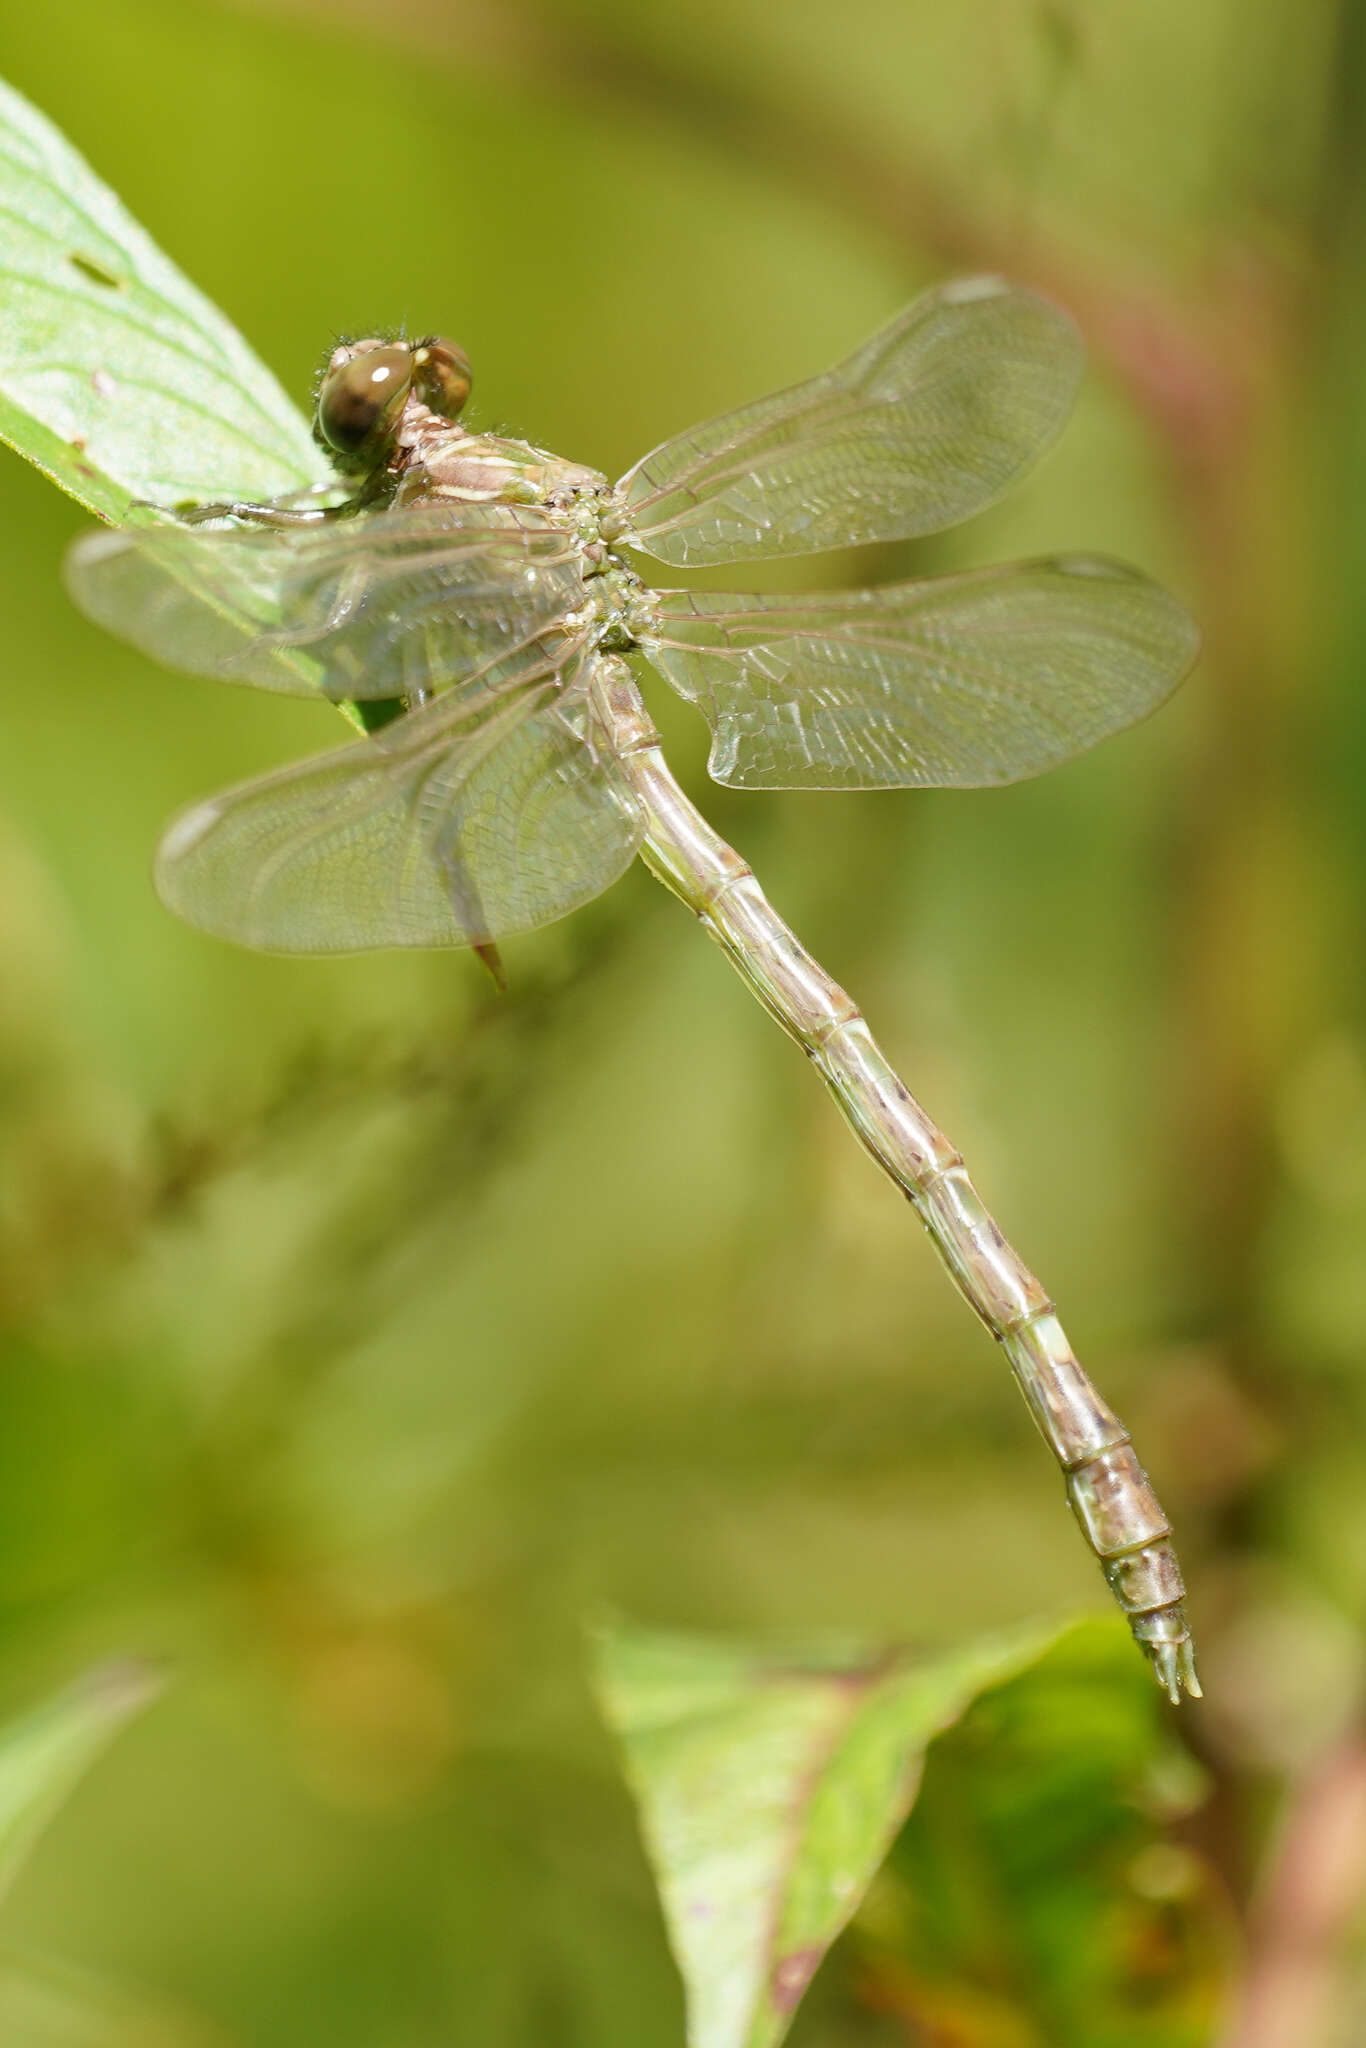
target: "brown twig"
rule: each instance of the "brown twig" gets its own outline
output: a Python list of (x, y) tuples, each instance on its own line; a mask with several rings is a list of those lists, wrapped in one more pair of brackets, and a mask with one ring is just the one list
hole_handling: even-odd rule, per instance
[(1250, 1922), (1248, 1962), (1235, 2015), (1219, 2048), (1311, 2048), (1329, 2037), (1331, 2015), (1341, 1989), (1343, 1940), (1366, 1893), (1366, 1730), (1356, 1729), (1305, 1778), (1291, 1804), (1269, 1872)]

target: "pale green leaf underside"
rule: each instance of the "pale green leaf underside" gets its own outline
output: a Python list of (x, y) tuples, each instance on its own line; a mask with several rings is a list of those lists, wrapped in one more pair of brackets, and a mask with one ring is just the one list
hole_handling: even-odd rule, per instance
[(781, 2039), (818, 1963), (854, 1911), (915, 1798), (926, 1746), (982, 1692), (1034, 1661), (1057, 1637), (1055, 1628), (995, 1636), (931, 1657), (895, 1655), (776, 1660), (756, 1647), (621, 1627), (597, 1639), (597, 1684), (605, 1716), (619, 1738), (687, 1997), (690, 2048), (770, 2048)]
[(183, 277), (53, 126), (11, 88), (0, 83), (0, 436), (95, 513), (117, 523), (135, 498), (170, 504), (223, 494), (276, 496), (328, 473), (301, 416), (229, 322)]
[(119, 1667), (96, 1674), (75, 1688), (0, 1729), (0, 1894), (9, 1887), (37, 1836), (89, 1766), (126, 1720), (152, 1697), (156, 1684), (142, 1668)]

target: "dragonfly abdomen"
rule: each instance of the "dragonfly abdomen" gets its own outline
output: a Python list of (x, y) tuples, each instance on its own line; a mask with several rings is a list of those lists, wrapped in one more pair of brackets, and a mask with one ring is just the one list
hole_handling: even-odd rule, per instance
[(957, 1287), (1004, 1350), (1041, 1432), (1065, 1474), (1068, 1496), (1083, 1532), (1168, 1698), (1199, 1693), (1181, 1576), (1167, 1521), (1121, 1423), (1094, 1387), (1073, 1353), (1048, 1295), (1006, 1239), (967, 1174), (964, 1161), (889, 1065), (855, 1002), (811, 956), (770, 905), (747, 863), (713, 831), (673, 779), (625, 664), (608, 656), (598, 662), (598, 685), (605, 723), (647, 821), (642, 853), (652, 870), (687, 904), (731, 959), (754, 995), (809, 1056), (862, 1145), (912, 1202)]
[(1063, 1471), (1069, 1503), (1121, 1609), (1174, 1703), (1184, 1688), (1198, 1696), (1191, 1637), (1184, 1611), (1185, 1590), (1169, 1524), (1123, 1423), (1096, 1389), (1074, 1354), (1049, 1296), (1001, 1231), (972, 1182), (963, 1161), (886, 1063), (863, 1018), (855, 1013), (809, 1051), (863, 1145), (905, 1191), (964, 1299), (1000, 1343), (1036, 1423)]

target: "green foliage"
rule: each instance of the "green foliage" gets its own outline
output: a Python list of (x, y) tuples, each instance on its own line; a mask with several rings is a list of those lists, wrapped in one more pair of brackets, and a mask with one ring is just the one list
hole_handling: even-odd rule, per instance
[(47, 1823), (123, 1723), (148, 1701), (157, 1688), (147, 1673), (128, 1669), (104, 1671), (61, 1697), (0, 1729), (0, 1889), (8, 1890)]
[[(1222, 1908), (1197, 1857), (1162, 1840), (1162, 1827), (1202, 1801), (1201, 1775), (1169, 1744), (1145, 1688), (1132, 1682), (1122, 1629), (1092, 1622), (1066, 1631), (1000, 1638), (938, 1654), (782, 1656), (715, 1640), (618, 1628), (600, 1638), (597, 1663), (603, 1707), (619, 1739), (686, 1989), (692, 2048), (770, 2048), (782, 2039), (830, 1944), (850, 1920), (833, 1975), (856, 2006), (897, 2016), (915, 2038), (988, 2048), (1197, 2048), (1217, 2019), (1229, 1960)], [(820, 2039), (832, 1992), (823, 1986), (796, 2037)]]
[[(151, 1674), (130, 1668), (108, 1669), (0, 1729), (0, 1889), (8, 1892), (49, 1824), (116, 1733), (159, 1689)], [(9, 2048), (192, 2048), (204, 2038), (199, 2027), (120, 1993), (91, 1974), (43, 1959), (0, 1952), (0, 2034)]]
[(229, 323), (166, 259), (57, 130), (13, 89), (0, 83), (0, 150), (4, 203), (0, 228), (0, 436), (95, 513), (117, 522), (137, 497), (170, 504), (207, 499), (226, 488), (242, 495), (272, 495), (311, 481), (324, 469), (296, 410)]
[(697, 2048), (774, 2048), (830, 1943), (847, 1922), (915, 1798), (926, 1746), (976, 1695), (1039, 1654), (1042, 1637), (991, 1641), (924, 1659), (895, 1654), (768, 1657), (753, 1648), (623, 1629), (606, 1634), (598, 1645), (599, 1685), (606, 1713), (621, 1741), (689, 2000), (689, 2040)]
[(1199, 2048), (1219, 2021), (1230, 1959), (1224, 1909), (1198, 1856), (1162, 1838), (1162, 1827), (1203, 1803), (1202, 1774), (1165, 1737), (1139, 1691), (1125, 1682), (1119, 1634), (1094, 1624), (1074, 1631), (1027, 1671), (989, 1691), (936, 1746), (913, 1815), (893, 1849), (858, 1926), (851, 1955), (866, 1998), (958, 2048)]

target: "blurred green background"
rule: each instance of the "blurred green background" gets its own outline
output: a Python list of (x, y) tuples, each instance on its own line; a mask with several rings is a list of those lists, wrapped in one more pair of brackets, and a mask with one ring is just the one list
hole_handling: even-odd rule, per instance
[[(54, 1827), (6, 1911), (5, 1932), (145, 1986), (228, 2042), (379, 2048), (678, 2042), (682, 2012), (630, 1809), (582, 1679), (578, 1617), (598, 1604), (663, 1625), (937, 1641), (1107, 1597), (1002, 1363), (806, 1070), (678, 907), (640, 870), (566, 925), (508, 945), (505, 997), (461, 954), (302, 963), (237, 954), (171, 922), (147, 881), (158, 829), (190, 797), (338, 739), (327, 712), (172, 678), (104, 639), (67, 607), (58, 565), (82, 515), (13, 456), (0, 457), (0, 1705), (20, 1705), (106, 1651), (164, 1656), (178, 1677)], [(1179, 1721), (1206, 1777), (1182, 1842), (1242, 1913), (1305, 1784), (1360, 1755), (1366, 1586), (1366, 577), (1366, 27), (1350, 2), (858, 0), (679, 0), (365, 0), (7, 7), (2, 70), (53, 118), (301, 399), (334, 336), (402, 324), (457, 335), (475, 362), (477, 417), (615, 474), (667, 433), (825, 366), (935, 277), (997, 267), (1067, 303), (1090, 340), (1093, 368), (1073, 429), (1023, 490), (960, 533), (834, 565), (849, 582), (1080, 547), (1129, 557), (1184, 596), (1207, 632), (1200, 669), (1160, 718), (1040, 783), (976, 794), (745, 797), (706, 786), (701, 722), (654, 693), (674, 764), (816, 954), (847, 984), (1060, 1305), (1083, 1358), (1127, 1420), (1179, 1531), (1209, 1699)], [(809, 2043), (945, 2042), (837, 1975), (803, 2023)], [(1311, 2048), (1362, 2039), (1366, 1990), (1345, 1961)]]

